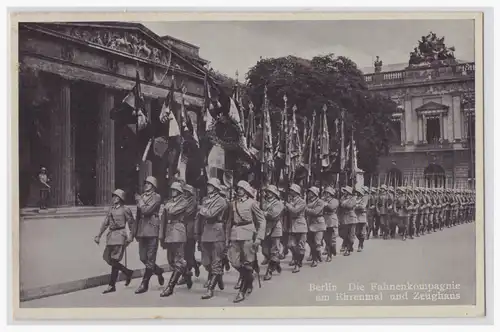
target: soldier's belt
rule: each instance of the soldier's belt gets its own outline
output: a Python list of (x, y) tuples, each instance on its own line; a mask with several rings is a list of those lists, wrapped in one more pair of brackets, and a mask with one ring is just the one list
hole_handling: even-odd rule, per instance
[(249, 225), (253, 223), (253, 221), (244, 221), (239, 223), (235, 223), (233, 220), (232, 225), (235, 226), (244, 226)]
[(121, 227), (115, 227), (111, 228), (110, 226), (110, 231), (115, 231), (125, 229), (125, 226)]

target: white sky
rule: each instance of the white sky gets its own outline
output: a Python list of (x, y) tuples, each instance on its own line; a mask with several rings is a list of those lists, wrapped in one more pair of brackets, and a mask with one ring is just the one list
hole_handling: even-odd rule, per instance
[(474, 29), (472, 20), (396, 20), (358, 21), (269, 21), (257, 22), (253, 21), (213, 22), (141, 22), (147, 27), (160, 36), (169, 35), (200, 47), (200, 56), (211, 62), (212, 67), (232, 77), (239, 71), (241, 81), (249, 68), (256, 64), (260, 56), (265, 58), (292, 55), (307, 58), (322, 54), (332, 53), (349, 57), (358, 64), (359, 68), (371, 67), (375, 56), (379, 55), (384, 64), (406, 63), (413, 48), (418, 45), (417, 40), (431, 31), (445, 38), (445, 42), (448, 47), (455, 46), (456, 50), (455, 55), (457, 59), (474, 62)]

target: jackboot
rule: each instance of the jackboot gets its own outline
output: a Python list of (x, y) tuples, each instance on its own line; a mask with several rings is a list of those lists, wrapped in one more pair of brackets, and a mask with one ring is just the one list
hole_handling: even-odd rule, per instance
[(242, 280), (241, 272), (240, 275), (236, 284), (234, 287), (234, 289), (240, 289), (242, 287), (242, 283), (243, 279)]
[(223, 265), (225, 270), (228, 271), (229, 271), (231, 267), (230, 264), (229, 260), (227, 256), (226, 255), (223, 259)]
[(182, 274), (180, 271), (176, 270), (174, 270), (171, 275), (170, 279), (167, 286), (164, 290), (160, 295), (160, 297), (167, 297), (173, 294), (174, 289), (177, 284), (178, 281)]
[(297, 256), (296, 265), (295, 265), (293, 270), (292, 273), (296, 273), (300, 272), (300, 268), (302, 267), (302, 261), (304, 257), (304, 254), (300, 254), (298, 255)]
[(246, 294), (249, 295), (253, 292), (253, 282), (254, 278), (253, 274), (253, 270), (248, 270), (245, 276), (246, 292)]
[(265, 276), (263, 278), (264, 281), (267, 281), (272, 279), (272, 273), (274, 266), (274, 262), (272, 261), (270, 261), (267, 268)]
[(117, 277), (118, 277), (118, 273), (119, 271), (117, 267), (113, 266), (112, 267), (111, 274), (108, 288), (102, 292), (104, 293), (102, 294), (112, 293), (110, 292), (115, 292), (116, 290), (115, 286)]
[(218, 282), (218, 278), (217, 275), (211, 275), (211, 277), (209, 280), (206, 294), (205, 294), (200, 298), (203, 299), (209, 299), (213, 297), (214, 295), (214, 290)]
[(240, 279), (242, 280), (241, 285), (241, 286), (239, 289), (239, 291), (236, 297), (233, 301), (233, 303), (238, 303), (244, 300), (245, 299), (248, 285), (246, 281), (246, 277), (244, 274), (243, 270), (240, 269)]
[(359, 239), (358, 250), (357, 250), (358, 252), (362, 252), (364, 247), (363, 248), (364, 243), (364, 239)]
[(275, 270), (278, 274), (281, 274), (282, 270), (279, 260), (278, 262), (274, 262), (274, 266)]
[(221, 274), (219, 275), (217, 275), (217, 284), (220, 290), (224, 290), (225, 286), (223, 280), (223, 275)]
[(154, 275), (155, 274), (156, 274), (158, 278), (158, 281), (161, 286), (163, 286), (165, 282), (165, 280), (163, 276), (163, 272), (164, 272), (159, 266), (155, 265)]
[(117, 263), (116, 266), (120, 272), (121, 271), (124, 274), (126, 278), (125, 281), (125, 286), (128, 286), (131, 282), (133, 274), (133, 270), (131, 270), (119, 263)]
[(201, 263), (195, 260), (194, 271), (195, 269), (195, 277), (199, 277), (200, 275), (200, 267)]
[(312, 260), (311, 267), (317, 267), (318, 263), (317, 264), (318, 258), (318, 251), (315, 249), (313, 249), (311, 254), (312, 256)]
[(206, 288), (210, 287), (209, 286), (210, 280), (212, 276), (212, 273), (210, 272), (208, 272), (208, 275), (207, 280), (204, 285), (203, 287)]
[(185, 282), (188, 289), (191, 289), (193, 285), (192, 276), (192, 272), (190, 271), (186, 271), (183, 277), (186, 282)]
[(153, 273), (152, 269), (146, 268), (142, 281), (139, 287), (135, 292), (135, 294), (141, 294), (147, 292), (149, 287), (149, 281)]

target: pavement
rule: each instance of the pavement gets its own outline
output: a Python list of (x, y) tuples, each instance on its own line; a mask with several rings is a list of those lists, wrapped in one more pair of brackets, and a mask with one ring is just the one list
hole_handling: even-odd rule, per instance
[[(436, 305), (474, 305), (476, 296), (475, 231), (475, 224), (463, 224), (407, 241), (396, 239), (385, 240), (378, 238), (366, 241), (364, 252), (355, 252), (349, 257), (337, 256), (329, 263), (323, 262), (313, 269), (306, 262), (300, 273), (292, 274), (288, 265), (289, 257), (282, 263), (283, 273), (276, 275), (269, 281), (262, 281), (262, 289), (254, 282), (254, 291), (244, 302), (237, 304), (232, 303), (237, 291), (233, 289), (239, 275), (233, 268), (223, 276), (227, 287), (222, 291), (216, 288), (215, 297), (209, 300), (199, 299), (205, 292), (203, 284), (208, 276), (204, 270), (199, 278), (194, 278), (194, 286), (190, 291), (184, 286), (177, 286), (173, 295), (167, 298), (159, 298), (162, 287), (158, 283), (156, 277), (152, 278), (149, 292), (139, 295), (133, 294), (141, 279), (134, 279), (127, 288), (122, 282), (117, 284), (117, 292), (105, 295), (101, 294), (105, 286), (20, 303), (21, 308), (173, 307), (268, 306), (333, 306)], [(24, 258), (28, 254), (37, 256), (28, 258), (30, 263), (41, 261), (34, 266), (26, 266), (24, 270), (42, 274), (44, 282), (51, 281), (50, 274), (65, 274), (65, 278), (80, 277), (91, 269), (97, 269), (104, 274), (109, 269), (100, 258), (102, 249), (91, 242), (98, 227), (98, 221), (91, 221), (96, 224), (81, 224), (81, 232), (69, 237), (63, 226), (57, 234), (39, 233), (30, 251), (24, 250)], [(50, 255), (42, 250), (50, 247), (47, 239), (60, 240), (75, 255), (63, 254), (45, 264), (41, 263)], [(77, 271), (61, 268), (72, 264), (73, 257), (81, 266)], [(132, 248), (133, 254), (129, 254), (129, 263), (137, 264), (137, 255)], [(33, 277), (23, 276), (25, 282), (32, 282)], [(74, 249), (88, 247), (85, 254)], [(165, 251), (161, 250), (158, 257), (165, 257)], [(263, 275), (266, 267), (262, 266), (261, 270)], [(171, 273), (165, 273), (167, 280)]]

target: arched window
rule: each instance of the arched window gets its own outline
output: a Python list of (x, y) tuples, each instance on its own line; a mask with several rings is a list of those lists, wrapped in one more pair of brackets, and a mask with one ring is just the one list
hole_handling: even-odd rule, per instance
[(403, 184), (402, 177), (402, 173), (399, 169), (395, 168), (391, 168), (387, 174), (387, 177), (386, 181), (387, 185), (395, 187), (398, 186), (402, 186)]
[(424, 171), (424, 177), (426, 182), (426, 186), (429, 187), (446, 187), (446, 183), (445, 172), (443, 168), (439, 165), (433, 163), (426, 167)]

